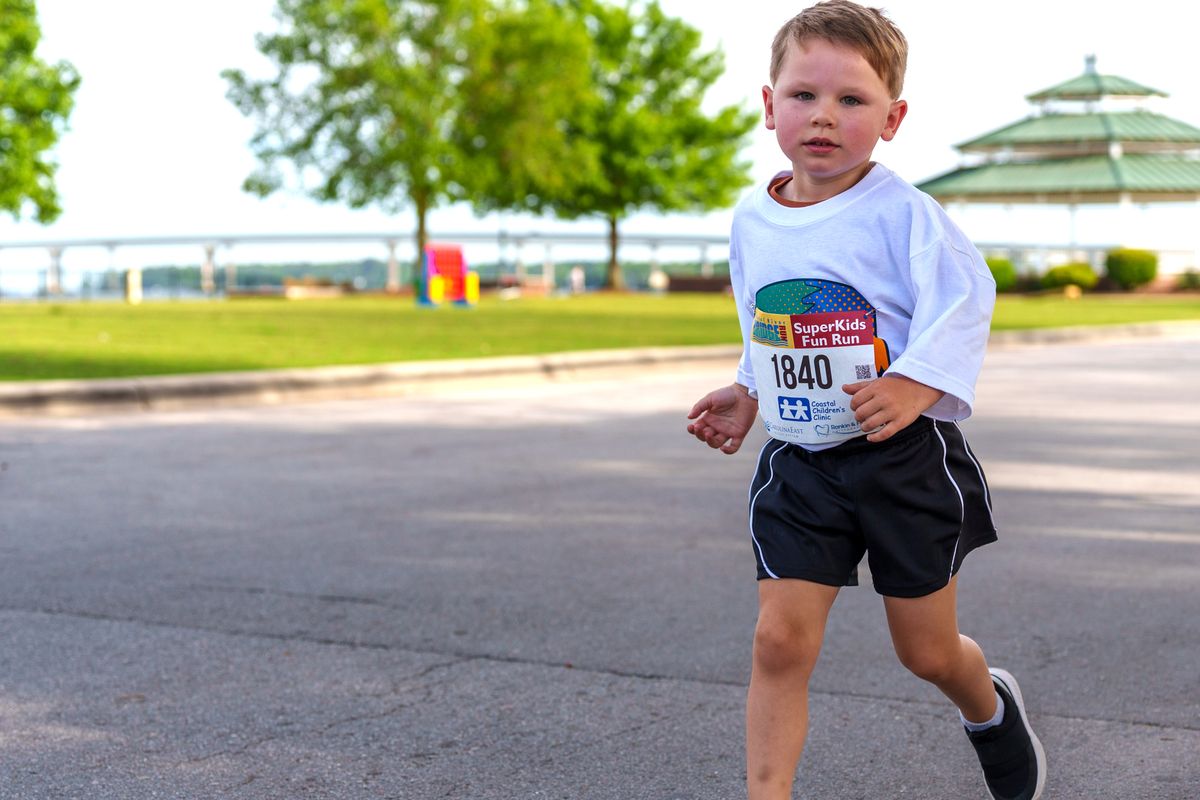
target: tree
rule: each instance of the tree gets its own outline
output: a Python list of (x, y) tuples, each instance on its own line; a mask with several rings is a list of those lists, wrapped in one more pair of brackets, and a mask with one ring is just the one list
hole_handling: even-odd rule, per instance
[(47, 64), (35, 56), (41, 34), (33, 0), (0, 0), (0, 154), (0, 210), (18, 217), (31, 204), (37, 220), (45, 225), (60, 216), (61, 210), (54, 182), (57, 164), (48, 156), (65, 128), (73, 105), (73, 94), (79, 84), (79, 77), (70, 63)]
[(595, 53), (592, 62), (593, 101), (581, 104), (568, 122), (573, 137), (581, 147), (574, 162), (581, 165), (597, 164), (581, 169), (576, 187), (551, 201), (557, 215), (568, 218), (601, 215), (608, 222), (610, 253), (606, 284), (611, 288), (622, 288), (624, 284), (617, 257), (620, 221), (635, 210), (647, 208), (663, 211), (720, 209), (733, 203), (737, 190), (749, 182), (750, 163), (738, 158), (746, 136), (756, 123), (759, 115), (730, 105), (709, 116), (701, 109), (704, 94), (724, 71), (721, 51), (700, 52), (701, 33), (681, 20), (666, 16), (655, 0), (644, 4), (613, 5), (602, 0), (567, 0), (566, 5), (579, 15), (594, 41)]
[[(299, 186), (321, 201), (343, 201), (355, 208), (374, 203), (391, 212), (411, 203), (417, 218), (418, 259), (427, 241), (427, 212), (444, 202), (470, 199), (485, 207), (533, 207), (541, 189), (565, 182), (567, 133), (560, 123), (571, 92), (587, 83), (588, 42), (582, 33), (566, 24), (563, 9), (548, 0), (277, 0), (278, 32), (257, 37), (258, 49), (275, 63), (279, 73), (268, 80), (252, 80), (239, 70), (225, 70), (231, 100), (258, 124), (251, 146), (261, 164), (243, 187), (264, 197), (285, 184), (281, 163), (290, 162)], [(537, 153), (564, 153), (557, 163), (541, 162)], [(568, 90), (562, 94), (551, 91), (552, 77)]]
[(451, 140), (464, 168), (463, 193), (478, 213), (495, 210), (541, 212), (553, 198), (567, 194), (582, 179), (595, 179), (597, 144), (573, 140), (568, 122), (591, 97), (591, 42), (587, 31), (554, 0), (538, 0), (494, 13), (489, 21), (491, 36), (474, 38), (471, 69), (459, 87), (465, 101), (459, 109)]

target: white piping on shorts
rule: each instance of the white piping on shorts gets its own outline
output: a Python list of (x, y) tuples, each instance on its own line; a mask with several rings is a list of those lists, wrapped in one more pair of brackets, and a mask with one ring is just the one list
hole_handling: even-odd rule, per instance
[(955, 420), (954, 424), (962, 437), (965, 451), (977, 470), (984, 493), (986, 506), (989, 512), (989, 519), (993, 528), (996, 528), (990, 498), (990, 494), (987, 483), (979, 463), (972, 453), (966, 438), (962, 433), (961, 428)]
[(960, 501), (960, 524), (959, 535), (956, 541), (952, 554), (950, 566), (950, 571), (948, 580), (953, 577), (955, 561), (958, 547), (961, 541), (962, 528), (965, 521), (965, 502), (962, 493), (950, 472), (948, 466), (948, 448), (945, 440), (937, 426), (935, 420), (934, 427), (934, 431), (942, 445), (943, 449), (943, 464), (944, 470), (953, 487), (954, 487)]
[[(772, 482), (774, 473), (773, 462), (776, 455), (786, 447), (787, 443), (781, 443), (780, 447), (768, 458), (769, 474), (768, 479), (750, 499), (749, 520), (749, 529), (760, 560), (767, 574), (774, 579), (779, 579), (778, 575), (771, 571), (765, 560), (764, 554), (755, 534), (753, 516), (755, 503), (759, 494)], [(777, 440), (769, 439), (760, 451), (759, 462), (766, 447)]]

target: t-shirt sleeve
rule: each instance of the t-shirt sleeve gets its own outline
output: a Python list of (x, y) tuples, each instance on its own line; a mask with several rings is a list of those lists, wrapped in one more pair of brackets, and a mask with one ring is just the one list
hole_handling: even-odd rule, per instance
[(750, 335), (753, 324), (752, 312), (745, 303), (745, 278), (738, 252), (738, 244), (736, 233), (731, 239), (729, 262), (731, 285), (743, 341), (743, 350), (738, 365), (735, 377), (736, 382), (745, 386), (749, 389), (751, 396), (757, 396), (757, 392), (750, 353)]
[(972, 412), (975, 396), (975, 386), (985, 355), (995, 297), (995, 283), (983, 258), (971, 244), (945, 237), (911, 259), (911, 280), (915, 302), (907, 344), (903, 352), (888, 369), (944, 392), (945, 396), (924, 413), (939, 420), (953, 421), (967, 418)]

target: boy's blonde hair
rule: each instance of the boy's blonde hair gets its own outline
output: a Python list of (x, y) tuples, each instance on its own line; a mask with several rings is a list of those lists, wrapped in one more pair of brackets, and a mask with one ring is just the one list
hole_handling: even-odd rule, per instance
[(851, 48), (863, 56), (887, 86), (893, 99), (898, 99), (902, 90), (907, 60), (907, 41), (899, 28), (886, 17), (882, 9), (861, 6), (849, 0), (824, 0), (806, 9), (786, 23), (778, 32), (773, 42), (770, 75), (772, 85), (776, 81), (789, 48), (792, 42), (800, 43), (809, 38), (816, 37)]

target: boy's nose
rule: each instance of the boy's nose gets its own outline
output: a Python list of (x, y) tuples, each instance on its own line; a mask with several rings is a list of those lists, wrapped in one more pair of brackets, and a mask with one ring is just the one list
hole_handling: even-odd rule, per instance
[(822, 105), (814, 109), (811, 119), (812, 125), (816, 127), (832, 127), (835, 123), (835, 116), (832, 110), (826, 106)]

